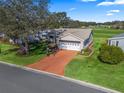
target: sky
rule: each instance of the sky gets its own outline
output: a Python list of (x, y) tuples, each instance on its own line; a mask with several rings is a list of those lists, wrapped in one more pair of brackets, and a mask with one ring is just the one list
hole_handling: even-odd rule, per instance
[(50, 7), (50, 11), (53, 12), (67, 12), (67, 15), (72, 19), (76, 20), (85, 21), (90, 22), (88, 21), (99, 22), (115, 21), (119, 20), (120, 21), (124, 20), (124, 0), (51, 0)]

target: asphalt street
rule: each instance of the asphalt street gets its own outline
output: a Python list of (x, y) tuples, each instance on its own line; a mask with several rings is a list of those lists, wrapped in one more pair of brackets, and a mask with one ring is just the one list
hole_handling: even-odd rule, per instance
[(95, 89), (88, 87), (84, 85), (84, 86), (70, 81), (61, 79), (61, 77), (53, 76), (48, 75), (43, 73), (37, 73), (30, 71), (26, 70), (16, 67), (12, 67), (8, 65), (2, 64), (0, 62), (0, 93), (108, 93), (102, 90), (96, 89)]

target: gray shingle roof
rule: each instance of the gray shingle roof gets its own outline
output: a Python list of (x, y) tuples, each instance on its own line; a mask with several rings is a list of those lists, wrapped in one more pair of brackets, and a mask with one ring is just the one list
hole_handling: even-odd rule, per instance
[(71, 34), (81, 39), (82, 40), (83, 39), (84, 40), (88, 38), (92, 31), (91, 29), (65, 29), (64, 33), (60, 36), (65, 36), (70, 33)]

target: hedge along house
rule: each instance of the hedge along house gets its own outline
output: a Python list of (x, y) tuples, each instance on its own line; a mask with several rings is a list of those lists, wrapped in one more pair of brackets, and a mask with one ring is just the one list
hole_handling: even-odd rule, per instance
[(91, 29), (65, 29), (65, 30), (60, 36), (58, 42), (59, 49), (72, 50), (80, 51), (86, 48), (92, 48), (93, 44), (93, 34)]
[(108, 44), (111, 45), (117, 46), (123, 49), (124, 51), (124, 33), (122, 34), (120, 34), (108, 39)]

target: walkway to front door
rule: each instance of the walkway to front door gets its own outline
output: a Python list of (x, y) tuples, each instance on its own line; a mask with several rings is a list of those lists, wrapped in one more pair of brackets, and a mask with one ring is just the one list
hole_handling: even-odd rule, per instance
[(38, 62), (37, 62), (33, 64), (28, 65), (28, 67), (36, 69), (45, 71), (60, 75), (64, 75), (64, 70), (65, 66), (69, 63), (78, 52), (76, 51), (63, 50), (58, 52), (54, 55), (50, 55), (49, 57), (46, 57)]

